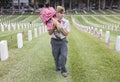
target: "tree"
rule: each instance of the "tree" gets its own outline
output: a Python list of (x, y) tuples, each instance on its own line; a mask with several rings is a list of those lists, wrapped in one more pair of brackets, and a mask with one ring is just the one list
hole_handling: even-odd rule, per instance
[(101, 4), (100, 0), (99, 0), (98, 5), (98, 7), (99, 5), (98, 10), (102, 9), (100, 7)]
[(102, 0), (101, 4), (102, 2), (102, 9), (105, 9), (106, 4), (106, 0)]
[(114, 0), (111, 0), (110, 6), (109, 9), (112, 9), (113, 1)]
[(118, 0), (118, 9), (120, 9), (120, 0)]
[(69, 4), (69, 8), (71, 11), (71, 0), (68, 2), (70, 2)]
[(15, 11), (14, 10), (14, 5), (13, 0), (12, 1), (12, 13), (13, 15)]
[(34, 0), (34, 13), (36, 9), (36, 0)]
[(90, 8), (89, 2), (90, 4), (89, 0), (87, 0), (87, 7), (88, 11), (90, 9), (89, 6)]
[(20, 0), (18, 0), (18, 9), (20, 15)]
[(64, 8), (64, 0), (62, 0), (62, 5)]

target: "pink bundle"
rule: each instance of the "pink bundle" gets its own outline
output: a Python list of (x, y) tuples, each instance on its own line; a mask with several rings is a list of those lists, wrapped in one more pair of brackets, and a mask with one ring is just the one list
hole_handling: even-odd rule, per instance
[(42, 8), (42, 9), (40, 13), (40, 17), (42, 21), (46, 26), (47, 24), (47, 29), (49, 30), (53, 28), (54, 26), (53, 22), (52, 22), (51, 18), (56, 16), (56, 12), (53, 7), (48, 7), (50, 8)]

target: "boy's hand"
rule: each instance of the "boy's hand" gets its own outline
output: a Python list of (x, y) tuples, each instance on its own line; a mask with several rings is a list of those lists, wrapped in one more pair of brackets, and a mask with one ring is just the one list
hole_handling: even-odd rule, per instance
[(52, 20), (55, 26), (59, 29), (60, 24), (56, 19), (52, 18)]
[(55, 26), (57, 25), (57, 20), (53, 18), (51, 18)]

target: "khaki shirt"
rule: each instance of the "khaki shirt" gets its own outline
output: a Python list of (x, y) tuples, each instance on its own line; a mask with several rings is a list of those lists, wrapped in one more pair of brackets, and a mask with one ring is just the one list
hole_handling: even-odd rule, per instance
[[(69, 33), (70, 31), (70, 24), (68, 20), (64, 18), (63, 17), (60, 21), (62, 22), (60, 23), (62, 28), (68, 31)], [(61, 32), (60, 35), (61, 39), (65, 38), (67, 36), (64, 36)], [(53, 32), (51, 35), (51, 38), (56, 38)]]

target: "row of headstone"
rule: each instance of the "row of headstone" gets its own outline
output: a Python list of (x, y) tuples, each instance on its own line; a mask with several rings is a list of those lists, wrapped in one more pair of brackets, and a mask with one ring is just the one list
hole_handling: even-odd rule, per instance
[[(109, 47), (110, 43), (110, 31), (106, 31), (105, 37), (105, 41), (106, 45), (108, 45)], [(116, 43), (116, 51), (120, 51), (120, 36), (117, 36)], [(98, 34), (98, 38), (101, 39), (102, 39), (102, 29), (100, 29)], [(96, 32), (96, 29), (94, 29), (94, 32)], [(92, 29), (93, 29), (93, 28), (92, 27)]]
[[(39, 36), (37, 35), (41, 35), (41, 34), (46, 32), (46, 30), (47, 32), (46, 27), (42, 26), (43, 27), (35, 28), (34, 29), (34, 36), (35, 38)], [(32, 30), (28, 30), (28, 41), (31, 41), (32, 39)], [(23, 39), (25, 36), (23, 31), (22, 34)], [(12, 39), (12, 35), (10, 39), (11, 41)]]
[[(40, 27), (37, 29), (38, 28), (34, 28), (34, 37), (37, 38), (38, 37), (38, 33), (39, 31), (39, 35), (40, 35), (45, 32), (46, 32), (45, 29), (45, 27)], [(18, 48), (22, 48), (23, 46), (23, 34), (22, 33), (18, 33), (17, 36), (17, 38)], [(28, 41), (31, 41), (32, 39), (32, 30), (28, 30)]]
[[(105, 41), (106, 45), (108, 45), (109, 47), (110, 43), (110, 31), (106, 31), (105, 37)], [(120, 51), (120, 36), (117, 36), (116, 43), (116, 51)], [(102, 39), (102, 29), (100, 29), (98, 33), (98, 38), (101, 39)], [(96, 27), (93, 31), (93, 26), (91, 29), (94, 34), (97, 34), (97, 30)], [(89, 29), (90, 31), (90, 28)]]
[[(6, 40), (2, 40), (1, 42), (0, 40), (0, 60), (3, 61), (7, 60), (9, 55), (8, 52), (8, 48), (7, 41)], [(46, 27), (42, 26), (44, 27), (40, 27), (37, 29), (38, 28), (34, 28), (34, 36), (35, 38), (38, 37), (38, 30), (40, 35), (45, 32), (46, 32)], [(22, 48), (23, 46), (23, 33), (18, 33), (17, 36), (17, 42), (18, 48)], [(31, 41), (32, 39), (32, 30), (28, 30), (28, 41)]]
[[(84, 31), (86, 31), (93, 34), (98, 36), (99, 39), (102, 39), (103, 32), (101, 28), (98, 32), (98, 29), (97, 28), (89, 27), (88, 27), (87, 31), (85, 28)], [(106, 31), (105, 37), (105, 41), (106, 45), (108, 45), (109, 47), (110, 43), (110, 31)], [(120, 36), (117, 36), (116, 43), (116, 51), (120, 51)], [(75, 22), (75, 20), (72, 20), (75, 25), (76, 26), (82, 29), (83, 31), (82, 27), (83, 28), (84, 27), (80, 25)]]
[[(92, 28), (88, 27), (89, 29), (89, 33), (94, 34), (92, 35), (97, 35), (99, 39), (102, 39), (103, 33), (102, 29), (99, 30), (99, 32), (97, 28), (90, 27)], [(110, 45), (110, 32), (108, 31), (106, 31), (105, 40), (106, 45)]]
[(7, 31), (11, 31), (13, 29), (14, 30), (19, 29), (17, 30), (22, 29), (31, 28), (35, 25), (29, 24), (18, 24), (14, 23), (8, 24), (2, 24), (1, 22), (0, 27), (2, 32), (4, 32), (6, 28), (7, 29), (9, 30)]
[(115, 24), (111, 24), (113, 25), (101, 25), (100, 28), (105, 28), (105, 29), (114, 31), (118, 31), (119, 25)]

